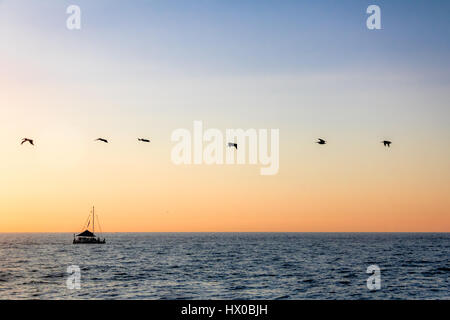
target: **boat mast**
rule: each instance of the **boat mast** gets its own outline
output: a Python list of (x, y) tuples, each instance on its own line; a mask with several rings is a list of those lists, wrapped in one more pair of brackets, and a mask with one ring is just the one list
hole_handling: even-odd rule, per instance
[(94, 205), (93, 208), (92, 212), (93, 218), (93, 235), (95, 231), (95, 220), (94, 209)]

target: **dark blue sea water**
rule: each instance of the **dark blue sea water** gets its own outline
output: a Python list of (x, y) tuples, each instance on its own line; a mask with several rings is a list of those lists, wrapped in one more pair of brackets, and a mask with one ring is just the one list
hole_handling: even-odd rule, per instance
[[(0, 299), (230, 299), (450, 299), (450, 234), (376, 233), (114, 233), (104, 235), (107, 239), (107, 245), (72, 245), (72, 234), (0, 234)], [(381, 268), (381, 290), (368, 291), (366, 268), (374, 263)], [(66, 284), (68, 276), (67, 269), (69, 265), (77, 265), (81, 268), (80, 290), (69, 290)]]

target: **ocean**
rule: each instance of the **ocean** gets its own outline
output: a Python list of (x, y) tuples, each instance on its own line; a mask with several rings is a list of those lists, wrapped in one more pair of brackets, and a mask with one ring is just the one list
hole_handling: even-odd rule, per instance
[[(103, 245), (82, 244), (72, 245), (73, 234), (63, 233), (0, 233), (0, 299), (450, 299), (450, 233), (104, 233), (107, 243)], [(380, 289), (369, 291), (366, 280), (372, 275), (365, 272), (371, 264), (379, 267)], [(74, 275), (66, 270), (72, 264), (79, 267), (79, 289), (67, 287), (67, 281)]]

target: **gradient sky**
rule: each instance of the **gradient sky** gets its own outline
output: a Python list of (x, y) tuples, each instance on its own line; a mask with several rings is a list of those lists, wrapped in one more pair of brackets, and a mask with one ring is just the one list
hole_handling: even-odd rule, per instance
[[(0, 0), (0, 232), (79, 232), (92, 205), (96, 206), (105, 231), (450, 231), (450, 1), (257, 1), (251, 0), (141, 1), (44, 1)], [(280, 132), (280, 171), (276, 176), (259, 176), (259, 166), (250, 165), (176, 166), (170, 161), (171, 133), (178, 128), (192, 128), (193, 120), (202, 120), (206, 128), (278, 128)], [(70, 31), (66, 28), (66, 8), (71, 4), (80, 5), (82, 12), (82, 30)], [(366, 9), (371, 3), (381, 6), (382, 30), (369, 31), (366, 27)], [(22, 137), (34, 137), (36, 148), (18, 145)], [(330, 143), (322, 147), (313, 143), (317, 137), (325, 137)], [(152, 144), (137, 144), (137, 136), (150, 137)], [(98, 136), (110, 138), (109, 145), (93, 143)], [(388, 151), (378, 141), (391, 139), (394, 145)]]

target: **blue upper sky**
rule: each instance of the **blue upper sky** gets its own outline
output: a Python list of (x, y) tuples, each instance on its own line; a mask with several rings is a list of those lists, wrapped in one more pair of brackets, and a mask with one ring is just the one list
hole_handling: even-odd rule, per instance
[(107, 9), (97, 3), (92, 13), (86, 8), (86, 28), (92, 27), (112, 36), (109, 43), (117, 49), (135, 53), (139, 59), (148, 55), (185, 68), (241, 72), (297, 72), (321, 69), (399, 65), (401, 67), (427, 67), (439, 69), (449, 65), (448, 57), (450, 52), (450, 3), (446, 1), (375, 1), (381, 7), (383, 31), (369, 31), (366, 27), (366, 8), (374, 1), (256, 1), (230, 1), (205, 0), (201, 1), (138, 1), (139, 5), (125, 1), (108, 1)]
[[(354, 68), (365, 69), (393, 68), (441, 71), (449, 68), (450, 40), (450, 1), (333, 1), (329, 0), (313, 1), (196, 0), (190, 1), (159, 0), (155, 1), (80, 1), (20, 1), (13, 1), (17, 8), (16, 13), (33, 25), (34, 30), (47, 30), (49, 36), (68, 37), (67, 30), (61, 27), (65, 18), (64, 11), (69, 4), (78, 4), (82, 10), (82, 36), (78, 38), (83, 47), (93, 45), (137, 62), (149, 60), (159, 61), (162, 66), (187, 72), (290, 73)], [(366, 28), (366, 9), (371, 3), (381, 6), (382, 30), (371, 31)], [(448, 72), (442, 72), (444, 78)]]
[[(322, 123), (324, 128), (337, 128), (373, 123), (381, 131), (407, 129), (411, 132), (427, 118), (429, 128), (446, 130), (448, 123), (448, 86), (450, 82), (450, 2), (417, 0), (405, 1), (343, 1), (193, 0), (133, 0), (72, 0), (68, 1), (46, 0), (2, 0), (0, 4), (0, 58), (9, 74), (8, 82), (17, 77), (17, 87), (23, 89), (32, 83), (37, 92), (59, 88), (58, 94), (71, 96), (71, 91), (79, 92), (76, 107), (80, 116), (91, 116), (96, 110), (100, 117), (105, 109), (112, 115), (111, 105), (115, 106), (118, 127), (124, 115), (140, 122), (144, 113), (151, 117), (177, 114), (169, 121), (185, 123), (197, 119), (220, 119), (230, 125), (282, 127), (285, 123), (296, 129), (303, 118), (303, 128)], [(81, 7), (81, 31), (70, 31), (66, 28), (67, 8), (71, 3)], [(366, 9), (372, 3), (381, 7), (381, 30), (368, 30)], [(69, 113), (75, 107), (55, 102), (53, 107), (46, 103), (52, 115), (67, 107)], [(230, 110), (241, 113), (247, 110), (247, 116), (236, 119)], [(238, 125), (234, 122), (245, 119), (249, 121)], [(254, 124), (257, 116), (264, 122)], [(345, 119), (344, 126), (336, 119)], [(180, 124), (170, 123), (169, 128)], [(320, 118), (320, 122), (310, 120)]]

